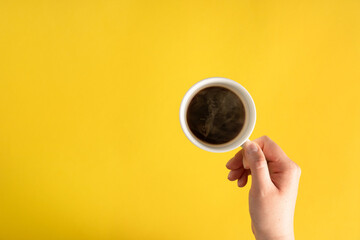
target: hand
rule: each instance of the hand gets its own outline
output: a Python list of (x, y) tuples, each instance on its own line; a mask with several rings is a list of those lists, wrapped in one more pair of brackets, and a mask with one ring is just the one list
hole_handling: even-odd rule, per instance
[(244, 187), (247, 182), (248, 175), (252, 174), (252, 182), (249, 194), (249, 207), (252, 224), (252, 229), (256, 239), (260, 240), (264, 239), (268, 240), (289, 239), (294, 239), (293, 221), (298, 187), (301, 171), (298, 165), (288, 158), (282, 149), (274, 142), (269, 137), (263, 136), (251, 142), (246, 142), (243, 149), (236, 154), (227, 164), (227, 168), (231, 170), (228, 177), (230, 181), (238, 180), (238, 187)]

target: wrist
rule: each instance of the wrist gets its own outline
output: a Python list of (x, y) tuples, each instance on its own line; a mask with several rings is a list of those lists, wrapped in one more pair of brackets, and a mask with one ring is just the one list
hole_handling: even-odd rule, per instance
[(255, 236), (256, 240), (293, 240), (295, 239), (294, 234), (294, 229), (292, 224), (287, 224), (293, 222), (293, 220), (286, 220), (288, 221), (279, 222), (272, 224), (252, 224), (252, 228), (254, 236)]
[(295, 239), (294, 234), (293, 232), (288, 233), (284, 234), (257, 234), (256, 232), (254, 233), (256, 240), (293, 240)]

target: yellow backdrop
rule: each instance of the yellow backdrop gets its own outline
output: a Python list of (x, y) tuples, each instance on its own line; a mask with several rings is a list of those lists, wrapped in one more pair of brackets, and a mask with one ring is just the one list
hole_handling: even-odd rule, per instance
[(85, 239), (163, 240), (168, 239), (252, 239), (247, 200), (249, 186), (239, 189), (227, 179), (226, 163), (237, 151), (218, 154), (206, 152), (192, 145), (181, 131), (178, 115), (182, 97), (193, 84), (204, 78), (218, 76), (230, 78), (244, 85), (252, 95), (257, 106), (258, 118), (252, 139), (265, 134), (274, 139), (303, 168), (295, 217), (296, 238), (301, 239), (360, 239), (360, 153), (359, 149), (360, 123), (360, 2), (356, 0), (316, 1), (175, 1), (20, 1), (0, 0), (0, 239), (8, 240), (19, 239)]

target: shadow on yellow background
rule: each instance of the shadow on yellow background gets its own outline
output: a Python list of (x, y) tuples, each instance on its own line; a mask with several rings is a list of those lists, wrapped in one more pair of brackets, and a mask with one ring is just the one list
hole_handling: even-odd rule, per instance
[(252, 95), (257, 107), (258, 119), (252, 139), (265, 134), (273, 138), (302, 169), (302, 174), (295, 216), (295, 230), (297, 239), (360, 239), (360, 157), (359, 148), (360, 96), (360, 1), (354, 1), (164, 1), (4, 1), (0, 1), (0, 239), (103, 239), (145, 240), (180, 239), (252, 239), (247, 200), (249, 186), (239, 190), (234, 183), (228, 182), (225, 164), (237, 151), (216, 154), (203, 151), (192, 145), (181, 131), (178, 115), (182, 96), (195, 82), (208, 77), (218, 76), (230, 78), (244, 85)]

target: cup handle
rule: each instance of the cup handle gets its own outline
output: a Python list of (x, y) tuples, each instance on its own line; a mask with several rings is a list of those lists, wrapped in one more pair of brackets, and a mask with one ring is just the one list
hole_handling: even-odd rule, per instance
[(250, 141), (248, 138), (241, 146), (241, 148), (244, 148), (244, 146), (247, 142), (251, 142)]

